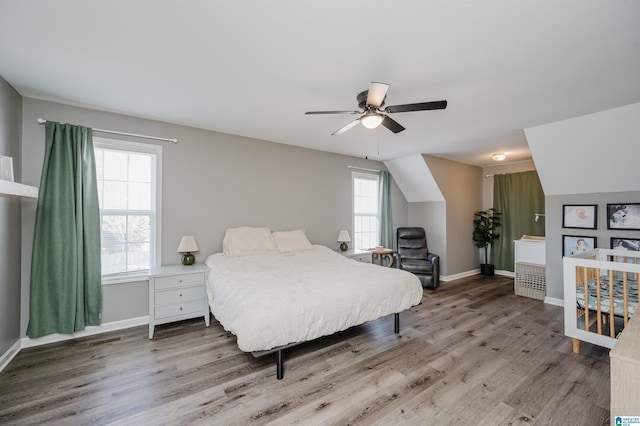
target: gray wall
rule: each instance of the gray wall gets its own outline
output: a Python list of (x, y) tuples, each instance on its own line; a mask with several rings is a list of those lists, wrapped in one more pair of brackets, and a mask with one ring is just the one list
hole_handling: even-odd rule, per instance
[[(640, 231), (607, 230), (607, 221), (606, 204), (640, 202), (640, 191), (621, 192), (545, 196), (545, 212), (546, 224), (545, 228), (546, 238), (546, 277), (547, 297), (564, 301), (563, 288), (562, 235), (589, 236), (598, 238), (596, 242), (598, 248), (610, 248), (610, 237), (619, 237), (640, 238)], [(562, 228), (562, 218), (563, 204), (598, 204), (597, 230)]]
[[(38, 185), (43, 161), (44, 127), (35, 123), (38, 118), (134, 133), (176, 138), (180, 141), (178, 145), (163, 144), (162, 245), (162, 264), (179, 264), (177, 247), (182, 235), (194, 235), (200, 248), (195, 261), (202, 264), (208, 255), (220, 251), (225, 228), (239, 226), (268, 226), (275, 230), (304, 228), (312, 242), (337, 248), (336, 238), (340, 229), (352, 230), (351, 172), (347, 165), (376, 169), (385, 169), (383, 163), (182, 126), (33, 99), (24, 98), (22, 120), (23, 178), (25, 183)], [(140, 317), (148, 314), (146, 283), (103, 285), (103, 322)], [(23, 209), (22, 292), (22, 334), (26, 329), (28, 318), (29, 270), (35, 211), (34, 207)], [(394, 227), (407, 225), (408, 203), (394, 182), (392, 188), (392, 210)]]
[[(20, 234), (21, 224), (21, 198), (0, 197), (0, 355), (7, 351), (20, 337), (20, 262), (21, 240)], [(20, 160), (21, 96), (5, 80), (0, 77), (0, 155), (13, 157), (14, 180), (19, 183), (21, 179), (20, 166)], [(25, 203), (34, 202), (28, 199)]]
[(472, 239), (474, 212), (480, 210), (482, 205), (482, 168), (431, 156), (424, 155), (425, 162), (433, 175), (445, 199), (446, 247), (441, 259), (442, 263), (442, 275), (449, 276), (467, 273), (478, 269), (479, 265), (477, 252)]
[(430, 252), (437, 254), (441, 257), (440, 261), (441, 267), (440, 275), (446, 275), (446, 250), (447, 244), (446, 221), (446, 203), (443, 201), (435, 201), (431, 202), (415, 202), (409, 203), (408, 221), (410, 226), (422, 227), (426, 230), (428, 247)]

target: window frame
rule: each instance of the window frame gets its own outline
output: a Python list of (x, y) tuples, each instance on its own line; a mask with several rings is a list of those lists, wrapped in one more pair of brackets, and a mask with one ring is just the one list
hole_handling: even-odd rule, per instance
[[(361, 250), (365, 250), (369, 247), (360, 248), (356, 246), (356, 223), (355, 200), (356, 190), (355, 186), (356, 179), (363, 179), (375, 181), (378, 191), (377, 197), (379, 197), (379, 191), (380, 179), (379, 174), (353, 171), (351, 176), (352, 190), (351, 200), (352, 202), (352, 227), (353, 243), (352, 248)], [(371, 214), (364, 215), (359, 213), (358, 216), (366, 216), (375, 217), (379, 228), (380, 220), (380, 215), (379, 198), (378, 201), (375, 215)], [(380, 231), (378, 228), (376, 231), (377, 240), (375, 245), (379, 245), (380, 235)]]
[[(99, 137), (93, 137), (94, 153), (96, 148), (101, 149), (108, 149), (133, 153), (149, 154), (155, 157), (155, 161), (152, 162), (152, 173), (156, 179), (152, 179), (151, 203), (155, 208), (152, 214), (150, 258), (150, 269), (154, 268), (161, 264), (162, 194), (162, 146), (160, 145)], [(139, 281), (146, 280), (150, 270), (140, 270), (140, 271), (125, 272), (106, 275), (101, 275), (102, 285), (106, 285)], [(120, 210), (114, 209), (113, 212), (122, 211), (128, 212), (134, 210)], [(100, 209), (100, 214), (102, 218), (102, 209)], [(101, 222), (101, 234), (102, 232), (102, 220)]]

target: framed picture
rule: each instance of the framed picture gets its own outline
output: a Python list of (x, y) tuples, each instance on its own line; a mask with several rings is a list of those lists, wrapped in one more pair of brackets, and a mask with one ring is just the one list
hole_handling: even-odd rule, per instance
[(563, 235), (563, 256), (569, 256), (594, 249), (596, 246), (596, 237), (582, 236), (575, 236)]
[(614, 249), (624, 251), (640, 251), (640, 239), (630, 238), (625, 238), (613, 237), (609, 240), (611, 240), (611, 248)]
[(597, 229), (597, 205), (563, 205), (563, 228), (592, 229)]
[(640, 230), (640, 203), (629, 203), (625, 204), (607, 204), (607, 209), (608, 229)]

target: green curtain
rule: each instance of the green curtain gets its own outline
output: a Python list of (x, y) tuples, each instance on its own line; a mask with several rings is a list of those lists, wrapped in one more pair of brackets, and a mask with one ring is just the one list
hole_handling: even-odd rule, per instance
[(518, 239), (524, 234), (529, 235), (544, 236), (545, 229), (544, 216), (535, 222), (534, 213), (545, 213), (545, 199), (538, 175), (536, 171), (499, 175), (494, 175), (494, 209), (502, 214), (502, 225), (498, 230), (500, 237), (493, 246), (492, 260), (497, 270), (514, 271), (514, 240)]
[(379, 202), (380, 222), (379, 226), (380, 244), (381, 245), (387, 248), (393, 248), (393, 230), (390, 195), (390, 184), (391, 177), (389, 171), (379, 171)]
[(31, 267), (30, 296), (30, 316), (27, 335), (32, 338), (54, 333), (71, 333), (83, 329), (88, 325), (100, 325), (101, 306), (100, 219), (97, 191), (95, 162), (91, 128), (47, 121), (46, 126), (45, 154), (37, 204)]

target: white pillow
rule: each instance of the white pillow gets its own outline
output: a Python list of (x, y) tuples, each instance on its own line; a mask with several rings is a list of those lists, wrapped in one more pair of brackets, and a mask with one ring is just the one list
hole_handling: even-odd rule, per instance
[(241, 227), (237, 228), (230, 228), (225, 231), (225, 235), (223, 241), (223, 252), (226, 257), (237, 257), (254, 255), (259, 254), (277, 253), (278, 249), (273, 239), (270, 229), (265, 227)]
[(289, 252), (298, 251), (311, 250), (313, 247), (303, 230), (293, 230), (289, 231), (273, 232), (272, 235), (277, 247), (280, 252)]

